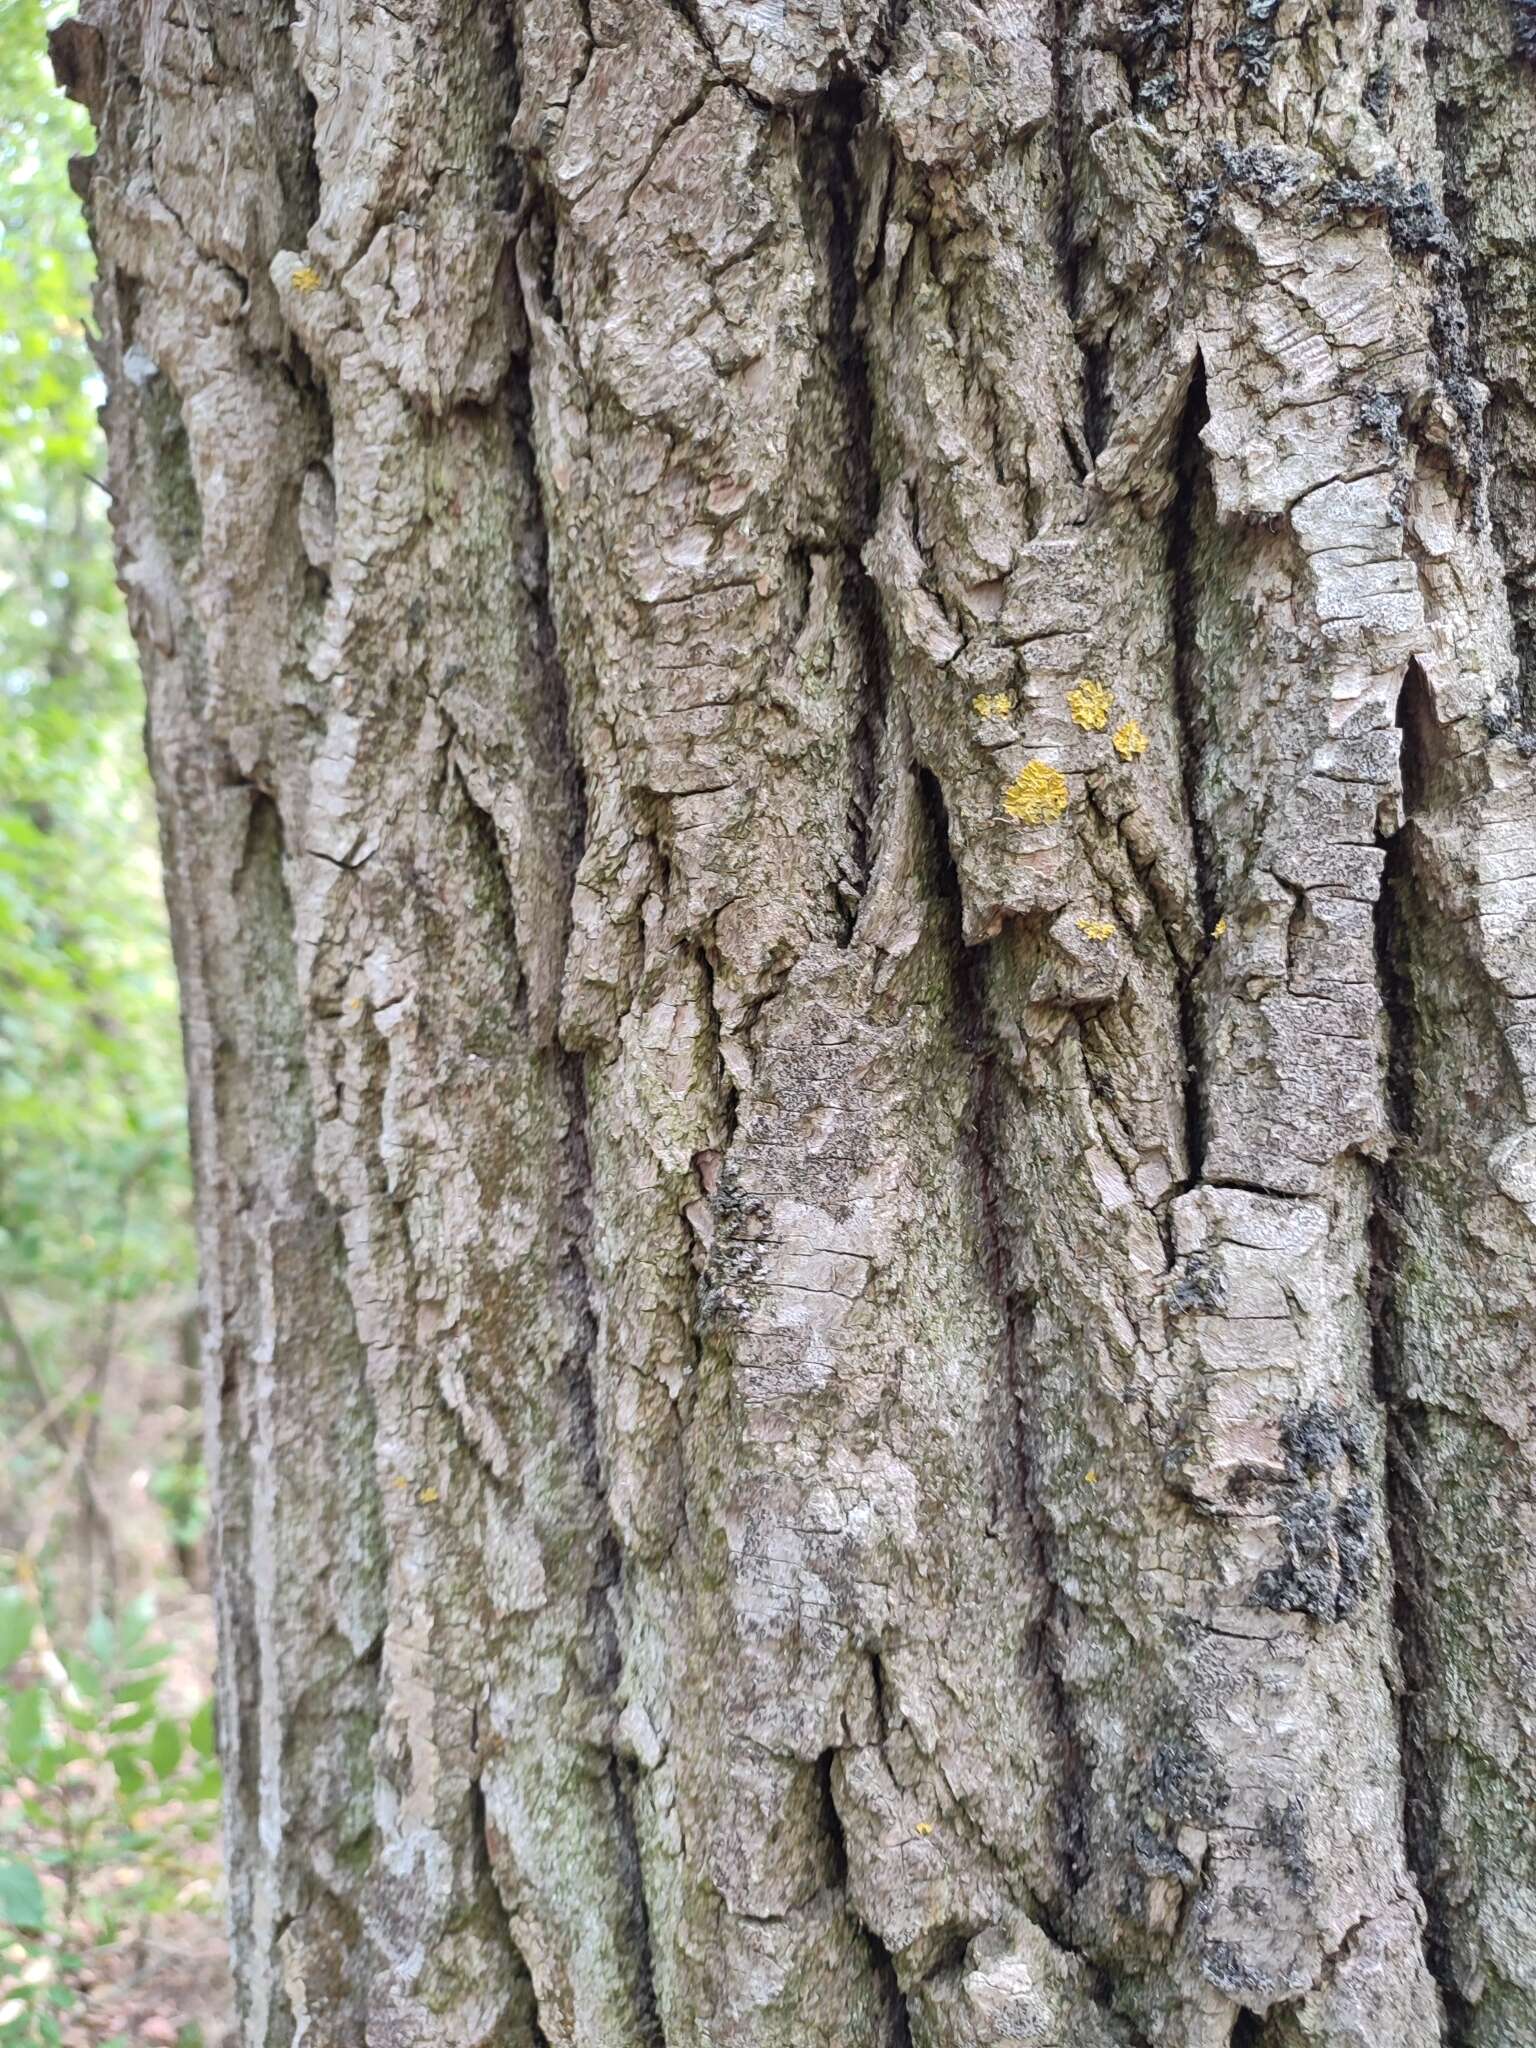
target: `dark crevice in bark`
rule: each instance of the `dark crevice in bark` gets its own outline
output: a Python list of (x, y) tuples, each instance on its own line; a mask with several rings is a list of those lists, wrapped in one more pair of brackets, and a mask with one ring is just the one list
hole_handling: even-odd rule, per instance
[(469, 1826), (474, 1888), (483, 1903), (483, 1910), (494, 1920), (511, 1964), (515, 1984), (522, 1995), (529, 2048), (548, 2048), (547, 2038), (540, 2025), (536, 1995), (529, 1967), (512, 1929), (510, 1918), (497, 1881), (486, 1802), (478, 1769), (469, 1786)]
[[(184, 987), (203, 990), (219, 1047), (207, 1082), (220, 1128), (218, 1162), (244, 1185), (250, 1238), (274, 1242), (280, 1234), (304, 1259), (304, 1301), (279, 1303), (272, 1384), (264, 1396), (248, 1346), (247, 1305), (226, 1297), (215, 1524), (221, 1672), (237, 1696), (236, 1726), (220, 1726), (220, 1754), (239, 1758), (230, 1782), (245, 1828), (233, 1867), (244, 1885), (265, 1869), (273, 1896), (306, 1902), (324, 1892), (350, 1917), (368, 1880), (371, 1855), (354, 1853), (371, 1829), (342, 1844), (354, 1881), (349, 1898), (317, 1880), (300, 1837), (285, 1835), (275, 1854), (262, 1840), (261, 1789), (271, 1762), (263, 1753), (268, 1730), (282, 1729), (284, 1785), (300, 1806), (319, 1800), (371, 1812), (371, 1741), (379, 1725), (384, 1596), (382, 1511), (376, 1476), (376, 1423), (339, 1220), (314, 1178), (316, 1117), (297, 970), (297, 938), (281, 812), (275, 798), (245, 782), (250, 804), (229, 903), (240, 938), (238, 958), (187, 958), (182, 948), (199, 923), (183, 897), (172, 827), (184, 813), (165, 804), (167, 869)], [(348, 1540), (318, 1602), (308, 1573), (277, 1577), (277, 1635), (297, 1624), (314, 1628), (304, 1689), (264, 1699), (268, 1663), (257, 1618), (263, 1604), (249, 1575), (275, 1538), (262, 1524), (260, 1471), (250, 1461), (266, 1432), (268, 1454), (304, 1394), (312, 1405), (309, 1486), (295, 1484), (283, 1508), (294, 1557), (310, 1567), (332, 1542), (338, 1498), (345, 1503)], [(375, 1633), (360, 1652), (333, 1620), (342, 1607), (369, 1618)], [(333, 1750), (342, 1725), (351, 1731), (344, 1751), (358, 1777), (343, 1787), (336, 1784)], [(274, 1135), (272, 1150), (252, 1151), (258, 1128)], [(189, 1069), (196, 1077), (198, 1052), (189, 1045)], [(237, 1938), (236, 1970), (248, 1967)], [(307, 1388), (290, 1384), (307, 1367)]]
[[(203, 530), (202, 509), (179, 397), (170, 379), (157, 371), (139, 388), (137, 414), (148, 456), (149, 505), (155, 532), (177, 570), (186, 573), (200, 556)], [(131, 330), (125, 339), (131, 345)]]
[[(590, 1597), (593, 1640), (599, 1651), (599, 1679), (613, 1701), (623, 1677), (622, 1620), (625, 1604), (625, 1553), (613, 1515), (603, 1458), (594, 1378), (599, 1329), (591, 1256), (596, 1207), (596, 1184), (591, 1155), (587, 1067), (584, 1055), (558, 1045), (553, 1049), (568, 1110), (564, 1152), (564, 1213), (558, 1283), (574, 1323), (576, 1338), (562, 1363), (576, 1448), (602, 1527)], [(509, 383), (517, 465), (531, 533), (528, 597), (532, 611), (537, 725), (546, 747), (545, 778), (554, 817), (569, 820), (563, 854), (566, 881), (562, 942), (568, 947), (574, 912), (574, 888), (588, 833), (587, 791), (552, 594), (551, 542), (536, 453), (527, 365), (515, 363)], [(633, 1807), (633, 1770), (615, 1756), (610, 1767), (619, 1874), (629, 1897), (636, 2014), (640, 2036), (655, 2048), (665, 2048), (665, 2034), (656, 1994), (649, 1908)], [(534, 194), (544, 220), (544, 254), (551, 276), (557, 225), (548, 193)], [(719, 1032), (711, 962), (699, 947), (718, 1046)], [(727, 1097), (727, 1126), (734, 1131), (735, 1089)], [(545, 2039), (534, 2022), (535, 2041)]]
[(698, 0), (663, 0), (664, 6), (682, 25), (707, 60), (711, 70), (717, 76), (721, 75), (718, 55), (704, 28)]
[[(531, 617), (534, 660), (522, 683), (531, 701), (528, 730), (541, 738), (545, 752), (537, 774), (553, 817), (563, 822), (564, 842), (560, 849), (566, 882), (562, 914), (562, 942), (568, 942), (573, 916), (573, 890), (588, 831), (585, 780), (573, 732), (571, 699), (551, 596), (550, 540), (533, 441), (531, 395), (525, 365), (515, 364), (508, 388), (519, 494), (530, 534), (524, 580)], [(575, 1335), (562, 1363), (575, 1449), (607, 1534), (593, 1596), (621, 1593), (620, 1559), (602, 1466), (593, 1375), (599, 1329), (589, 1256), (594, 1228), (595, 1193), (588, 1132), (589, 1111), (585, 1057), (556, 1043), (551, 1049), (567, 1114), (559, 1164), (562, 1178), (562, 1248), (557, 1270), (557, 1284)], [(612, 1678), (617, 1682), (617, 1648)]]
[(512, 1929), (511, 1917), (501, 1891), (492, 1853), (489, 1816), (478, 1772), (470, 1785), (470, 1836), (475, 1889), (489, 1918), (494, 1922), (509, 1960), (517, 2006), (503, 2017), (521, 2030), (508, 2041), (509, 2048), (551, 2048), (541, 2023), (536, 1988), (525, 1955)]
[[(522, 153), (513, 143), (512, 131), (521, 100), (521, 70), (518, 45), (518, 9), (510, 5), (475, 10), (474, 25), (484, 38), (482, 65), (487, 97), (496, 108), (491, 123), (493, 139), (490, 152), (490, 191), (495, 207), (516, 219), (526, 183), (526, 169)], [(587, 41), (587, 61), (590, 65), (593, 48), (589, 7), (583, 9), (583, 25)], [(572, 80), (572, 95), (581, 81)]]
[[(586, 845), (588, 811), (584, 771), (575, 739), (571, 697), (552, 600), (550, 537), (535, 452), (531, 396), (526, 363), (516, 364), (508, 383), (519, 499), (525, 505), (529, 533), (526, 585), (533, 629), (534, 673), (521, 680), (531, 699), (530, 729), (543, 736), (547, 752), (546, 769), (555, 816), (565, 821), (563, 855), (571, 886)], [(569, 887), (564, 912), (563, 936), (569, 937), (572, 911)]]
[(634, 1814), (634, 1786), (639, 1773), (636, 1766), (616, 1756), (611, 1759), (610, 1774), (618, 1832), (620, 1875), (631, 1897), (631, 1939), (637, 1962), (636, 1994), (641, 2037), (654, 2048), (666, 2048), (666, 2036), (656, 1997), (650, 1913), (644, 1886), (643, 1866)]
[(821, 1822), (830, 1855), (832, 1884), (842, 1893), (848, 1915), (858, 1927), (866, 1944), (873, 1976), (883, 2007), (883, 2025), (871, 2048), (911, 2048), (912, 2038), (908, 2007), (890, 1953), (876, 1933), (858, 1916), (848, 1892), (848, 1859), (845, 1833), (834, 1795), (832, 1773), (836, 1751), (823, 1751), (815, 1766)]
[(877, 1650), (871, 1653), (871, 1682), (875, 1711), (877, 1740), (883, 1743), (890, 1731), (889, 1709), (883, 1658)]
[[(574, 1334), (560, 1365), (574, 1452), (601, 1528), (587, 1604), (598, 1682), (613, 1700), (622, 1679), (623, 1547), (613, 1516), (603, 1458), (595, 1376), (599, 1328), (591, 1255), (596, 1209), (596, 1185), (591, 1155), (587, 1067), (584, 1055), (557, 1042), (550, 1048), (567, 1114), (559, 1161), (562, 1191), (561, 1249), (555, 1279)], [(552, 593), (551, 542), (535, 447), (531, 390), (526, 362), (515, 362), (506, 389), (513, 430), (516, 479), (528, 534), (523, 577), (531, 617), (533, 661), (521, 684), (531, 701), (528, 729), (542, 741), (538, 797), (549, 818), (564, 821), (562, 951), (568, 944), (574, 916), (574, 886), (589, 831), (586, 786)], [(618, 1867), (629, 1896), (636, 2010), (642, 2038), (665, 2048), (654, 1983), (649, 1914), (629, 1782), (617, 1757), (610, 1766)], [(556, 222), (550, 195), (538, 189), (532, 201), (543, 222), (542, 255), (551, 291)], [(535, 2016), (534, 2041), (545, 2040)]]
[(1385, 1508), (1393, 1577), (1391, 1611), (1401, 1675), (1398, 1709), (1405, 1851), (1426, 1910), (1425, 1958), (1443, 1997), (1447, 2048), (1469, 2041), (1466, 2004), (1454, 1987), (1444, 1913), (1439, 1896), (1441, 1821), (1439, 1775), (1423, 1741), (1415, 1705), (1436, 1683), (1428, 1651), (1433, 1631), (1431, 1583), (1422, 1538), (1426, 1503), (1415, 1443), (1422, 1422), (1405, 1382), (1398, 1276), (1408, 1244), (1400, 1170), (1401, 1157), (1418, 1140), (1418, 1011), (1411, 978), (1414, 937), (1424, 915), (1413, 859), (1414, 821), (1427, 799), (1435, 734), (1431, 693), (1418, 662), (1410, 662), (1399, 695), (1396, 721), (1401, 733), (1402, 819), (1396, 832), (1383, 840), (1385, 857), (1374, 917), (1378, 990), (1385, 1031), (1385, 1094), (1392, 1150), (1375, 1171), (1367, 1234), (1372, 1388), (1383, 1410), (1385, 1442)]
[(739, 1112), (740, 1090), (727, 1069), (722, 1052), (723, 1030), (716, 995), (716, 965), (709, 948), (701, 944), (695, 949), (704, 981), (711, 1033), (715, 1052), (719, 1098), (724, 1136), (724, 1147), (728, 1150), (737, 1133)]
[[(1010, 1232), (997, 1170), (1003, 1112), (1001, 1059), (991, 1026), (987, 980), (988, 950), (964, 944), (961, 887), (954, 861), (942, 789), (930, 771), (919, 769), (919, 800), (928, 825), (936, 897), (944, 906), (948, 923), (958, 1032), (973, 1067), (973, 1108), (969, 1121), (977, 1183), (986, 1278), (1001, 1319), (1004, 1379), (1012, 1409), (1012, 1460), (1020, 1520), (1027, 1537), (1029, 1568), (1042, 1595), (1043, 1609), (1034, 1631), (1035, 1667), (1044, 1684), (1060, 1752), (1057, 1764), (1059, 1843), (1070, 1917), (1070, 1901), (1087, 1881), (1089, 1791), (1086, 1764), (1076, 1733), (1070, 1697), (1063, 1677), (1059, 1640), (1068, 1624), (1068, 1607), (1052, 1566), (1053, 1538), (1034, 1480), (1031, 1441), (1030, 1353), (1035, 1304), (1031, 1293), (1019, 1285), (1010, 1253)], [(1042, 1911), (1038, 1922), (1060, 1947), (1071, 1949), (1070, 1929), (1060, 1930)]]
[(1083, 399), (1081, 448), (1075, 441), (1069, 425), (1063, 425), (1067, 448), (1080, 482), (1087, 476), (1082, 450), (1095, 462), (1107, 443), (1112, 425), (1112, 408), (1109, 389), (1109, 349), (1107, 343), (1079, 332), (1083, 296), (1081, 271), (1082, 249), (1077, 236), (1077, 209), (1074, 158), (1077, 136), (1072, 110), (1070, 61), (1076, 10), (1075, 0), (1056, 0), (1054, 55), (1055, 132), (1058, 151), (1059, 192), (1057, 234), (1057, 260), (1067, 314), (1077, 340), (1082, 372)]
[(852, 650), (857, 681), (850, 709), (848, 843), (841, 900), (841, 942), (849, 945), (872, 864), (871, 828), (878, 791), (878, 759), (888, 711), (890, 663), (877, 590), (863, 563), (863, 550), (875, 529), (881, 504), (874, 407), (865, 337), (857, 248), (864, 192), (857, 159), (860, 134), (867, 112), (867, 88), (843, 78), (807, 106), (800, 118), (798, 149), (802, 183), (801, 203), (807, 236), (821, 263), (827, 297), (827, 387), (836, 415), (833, 425), (843, 464), (838, 491), (841, 555), (837, 596), (840, 636)]
[(1198, 636), (1200, 597), (1199, 541), (1212, 487), (1200, 434), (1209, 417), (1203, 357), (1196, 356), (1176, 444), (1175, 488), (1166, 523), (1173, 651), (1173, 706), (1178, 735), (1185, 810), (1191, 835), (1196, 902), (1202, 925), (1194, 958), (1183, 963), (1179, 978), (1180, 1037), (1185, 1077), (1184, 1092), (1188, 1178), (1192, 1184), (1203, 1178), (1206, 1150), (1205, 1111), (1197, 979), (1200, 964), (1216, 927), (1218, 912), (1202, 820), (1200, 761), (1205, 740)]
[(845, 1834), (835, 1801), (832, 1783), (832, 1772), (836, 1751), (826, 1750), (817, 1758), (816, 1777), (820, 1819), (831, 1857), (831, 1880), (840, 1889), (846, 1889), (848, 1875), (848, 1864)]
[(462, 768), (455, 762), (450, 771), (460, 801), (468, 843), (466, 851), (478, 864), (485, 883), (487, 921), (493, 925), (497, 943), (495, 953), (505, 959), (508, 985), (506, 1000), (507, 1012), (524, 1031), (528, 1022), (528, 990), (518, 953), (516, 937), (517, 921), (514, 897), (495, 820), (475, 799)]
[(898, 41), (912, 13), (913, 0), (885, 0), (878, 35), (873, 46), (873, 70), (876, 75), (892, 61)]

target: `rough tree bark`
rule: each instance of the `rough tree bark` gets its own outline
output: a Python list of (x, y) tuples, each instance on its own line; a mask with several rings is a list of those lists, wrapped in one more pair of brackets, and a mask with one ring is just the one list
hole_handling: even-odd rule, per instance
[(118, 548), (145, 672), (185, 1013), (202, 1241), (234, 1938), (246, 2048), (621, 2048), (1530, 2046), (1536, 2042), (1536, 1525), (1529, 1347), (1536, 1309), (1536, 204), (1536, 11), (1524, 0), (294, 0), (89, 0), (54, 52), (102, 139), (81, 180), (96, 235)]

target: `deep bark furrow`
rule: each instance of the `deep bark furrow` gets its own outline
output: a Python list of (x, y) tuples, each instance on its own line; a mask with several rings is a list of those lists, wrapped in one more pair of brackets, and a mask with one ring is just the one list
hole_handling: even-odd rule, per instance
[(632, 1778), (635, 1766), (615, 1756), (611, 1765), (615, 1806), (621, 1843), (621, 1868), (632, 1899), (633, 1937), (640, 1963), (639, 1982), (640, 2036), (647, 2048), (667, 2048), (667, 2036), (657, 2000), (652, 1944), (650, 1911), (645, 1892), (644, 1870), (634, 1816)]
[(1410, 919), (1424, 913), (1415, 891), (1412, 833), (1427, 781), (1425, 724), (1430, 715), (1427, 684), (1416, 664), (1411, 664), (1399, 696), (1396, 722), (1403, 736), (1399, 767), (1404, 800), (1397, 829), (1387, 841), (1375, 918), (1377, 970), (1384, 1030), (1383, 1062), (1392, 1151), (1374, 1170), (1368, 1245), (1370, 1261), (1367, 1300), (1371, 1332), (1373, 1389), (1385, 1422), (1383, 1472), (1397, 1662), (1399, 1749), (1402, 1765), (1404, 1843), (1425, 1910), (1425, 1955), (1439, 1987), (1445, 2048), (1468, 2048), (1464, 2008), (1449, 1971), (1436, 1871), (1441, 1795), (1432, 1760), (1420, 1742), (1412, 1701), (1434, 1682), (1424, 1649), (1433, 1629), (1421, 1531), (1434, 1506), (1416, 1476), (1414, 1412), (1406, 1396), (1399, 1276), (1410, 1256), (1397, 1158), (1418, 1136), (1416, 1020), (1408, 963), (1413, 950)]
[(1206, 1144), (1198, 974), (1207, 947), (1216, 940), (1220, 912), (1205, 846), (1200, 768), (1204, 737), (1200, 707), (1198, 620), (1201, 497), (1210, 490), (1199, 437), (1209, 418), (1203, 360), (1197, 354), (1175, 444), (1175, 488), (1166, 521), (1172, 638), (1172, 699), (1179, 744), (1179, 765), (1185, 811), (1190, 823), (1194, 900), (1199, 920), (1194, 956), (1178, 960), (1178, 1001), (1183, 1058), (1187, 1173), (1191, 1183), (1204, 1177)]
[[(963, 903), (949, 837), (948, 818), (938, 781), (926, 770), (916, 770), (936, 874), (936, 897), (946, 920), (956, 1014), (966, 1022), (964, 1049), (970, 1062), (972, 1090), (967, 1120), (981, 1226), (981, 1251), (1001, 1335), (1002, 1383), (1009, 1406), (1004, 1428), (1016, 1508), (1024, 1540), (1033, 1610), (1031, 1654), (1052, 1736), (1058, 1807), (1052, 1849), (1062, 1877), (1059, 1899), (1031, 1900), (1031, 1916), (1045, 1926), (1048, 1911), (1070, 1926), (1073, 1897), (1084, 1879), (1088, 1800), (1083, 1761), (1072, 1723), (1072, 1703), (1061, 1669), (1064, 1598), (1051, 1566), (1051, 1529), (1033, 1475), (1033, 1438), (1039, 1422), (1031, 1386), (1038, 1366), (1033, 1353), (1034, 1302), (1013, 1254), (1000, 1171), (1005, 1103), (998, 1065), (1007, 1057), (999, 1045), (989, 988), (990, 947), (968, 947), (963, 937)], [(1063, 1949), (1072, 1947), (1048, 1929)]]
[(834, 534), (840, 545), (837, 602), (852, 670), (847, 868), (844, 887), (845, 937), (850, 939), (870, 876), (875, 805), (889, 691), (889, 659), (877, 597), (862, 556), (879, 518), (880, 487), (859, 268), (859, 241), (865, 202), (857, 165), (861, 137), (868, 134), (869, 92), (847, 81), (816, 99), (798, 117), (801, 190), (808, 237), (824, 276), (827, 314), (825, 369), (840, 412), (841, 505), (834, 513)]

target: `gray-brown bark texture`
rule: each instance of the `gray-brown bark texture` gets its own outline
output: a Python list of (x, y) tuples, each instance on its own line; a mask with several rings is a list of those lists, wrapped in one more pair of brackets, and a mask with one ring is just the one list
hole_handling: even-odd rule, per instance
[(202, 1232), (234, 1929), (245, 2048), (1218, 2048), (1531, 2048), (1536, 2042), (1536, 1011), (1536, 8), (1499, 0), (88, 0), (55, 55), (102, 137), (82, 177), (97, 241), (118, 547), (144, 664), (185, 1009)]

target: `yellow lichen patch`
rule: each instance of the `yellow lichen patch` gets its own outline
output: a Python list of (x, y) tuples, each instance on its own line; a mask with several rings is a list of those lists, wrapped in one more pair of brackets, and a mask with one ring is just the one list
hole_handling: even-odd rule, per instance
[(1007, 692), (978, 694), (973, 700), (973, 709), (978, 716), (984, 719), (1004, 717), (1011, 713), (1014, 703), (1013, 695)]
[(1103, 684), (1093, 678), (1082, 678), (1073, 689), (1067, 692), (1066, 701), (1073, 720), (1083, 730), (1102, 731), (1106, 728), (1112, 703), (1112, 694)]
[(1131, 718), (1122, 722), (1112, 735), (1112, 744), (1121, 758), (1128, 761), (1145, 754), (1148, 744), (1147, 738), (1137, 719)]
[(1224, 937), (1228, 929), (1228, 920), (1223, 914), (1217, 921), (1211, 932), (1211, 940), (1219, 940)]
[(922, 1821), (915, 1824), (915, 1833), (921, 1837), (926, 1837), (932, 1834), (934, 1824), (929, 1821)]
[(305, 265), (298, 268), (292, 273), (290, 281), (293, 290), (300, 293), (309, 293), (321, 288), (323, 280), (318, 270), (311, 265)]
[(440, 1497), (438, 1488), (428, 1486), (421, 1489), (417, 1495), (418, 1502), (424, 1505), (429, 1505), (437, 1502)]
[(1052, 822), (1061, 816), (1069, 804), (1069, 790), (1065, 778), (1058, 769), (1036, 758), (1029, 762), (1019, 773), (1003, 798), (1003, 808), (1008, 815), (1028, 825), (1040, 825)]
[(1106, 942), (1114, 937), (1117, 929), (1114, 923), (1108, 920), (1081, 917), (1076, 920), (1077, 927), (1087, 939), (1099, 943)]

